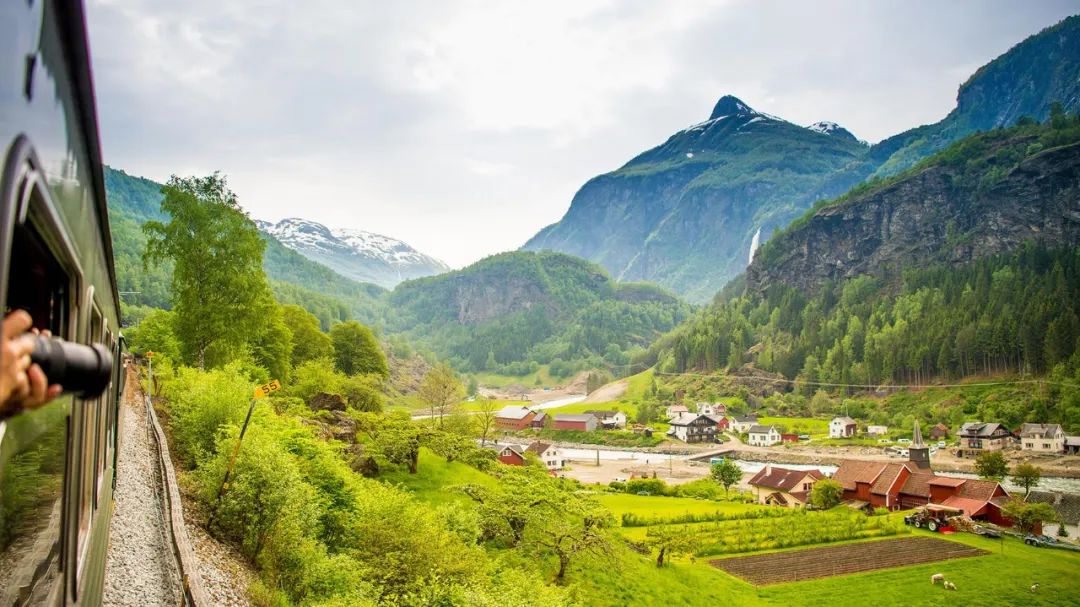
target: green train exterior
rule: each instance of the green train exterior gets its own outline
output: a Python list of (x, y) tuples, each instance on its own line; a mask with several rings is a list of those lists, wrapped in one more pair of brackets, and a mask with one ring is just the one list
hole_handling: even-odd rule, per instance
[(113, 385), (99, 398), (86, 400), (64, 395), (39, 410), (17, 414), (0, 424), (0, 605), (100, 605), (113, 497), (120, 408), (120, 310), (113, 265), (83, 3), (35, 0), (0, 1), (0, 147), (4, 169), (0, 181), (0, 294), (7, 312), (18, 307), (30, 311), (37, 327), (79, 343), (103, 343), (114, 350)]

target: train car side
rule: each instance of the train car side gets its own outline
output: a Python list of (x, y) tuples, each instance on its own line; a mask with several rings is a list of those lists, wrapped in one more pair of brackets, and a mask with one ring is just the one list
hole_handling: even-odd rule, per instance
[(36, 411), (21, 413), (0, 424), (0, 604), (59, 605), (100, 605), (109, 523), (112, 511), (120, 395), (120, 311), (113, 263), (82, 3), (34, 0), (0, 3), (0, 147), (3, 151), (3, 173), (0, 177), (0, 295), (7, 310), (28, 309), (38, 327), (72, 342), (105, 344), (115, 352), (112, 386), (100, 398), (80, 399), (65, 395)]

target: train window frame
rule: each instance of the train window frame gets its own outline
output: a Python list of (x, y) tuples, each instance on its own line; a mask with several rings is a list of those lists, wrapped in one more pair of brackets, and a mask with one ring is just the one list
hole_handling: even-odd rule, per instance
[[(25, 230), (28, 237), (62, 274), (57, 284), (63, 286), (60, 299), (50, 304), (50, 320), (55, 336), (70, 340), (78, 334), (81, 308), (78, 296), (85, 281), (85, 275), (74, 246), (61, 219), (37, 157), (28, 139), (21, 134), (9, 146), (0, 178), (0, 302), (8, 306), (16, 230)], [(74, 398), (62, 396), (42, 410), (57, 406), (63, 407), (62, 476), (57, 497), (60, 503), (58, 526), (52, 539), (54, 548), (33, 563), (34, 573), (27, 578), (18, 578), (19, 584), (28, 584), (11, 590), (34, 595), (41, 591), (54, 598), (56, 590), (75, 592), (74, 578), (71, 574), (71, 516), (72, 478), (76, 469), (72, 462)], [(54, 571), (54, 582), (46, 582)], [(52, 313), (59, 309), (55, 319)]]
[[(97, 457), (97, 420), (100, 408), (100, 398), (92, 399), (76, 399), (78, 415), (71, 415), (77, 424), (76, 431), (80, 448), (75, 453), (76, 484), (73, 505), (76, 510), (74, 514), (75, 532), (74, 540), (76, 552), (75, 568), (77, 585), (81, 581), (90, 551), (94, 517), (96, 510), (96, 492), (97, 483), (95, 478)], [(93, 285), (87, 285), (83, 292), (84, 314), (80, 319), (80, 335), (82, 343), (91, 343), (102, 328), (104, 317), (95, 299), (95, 290)]]

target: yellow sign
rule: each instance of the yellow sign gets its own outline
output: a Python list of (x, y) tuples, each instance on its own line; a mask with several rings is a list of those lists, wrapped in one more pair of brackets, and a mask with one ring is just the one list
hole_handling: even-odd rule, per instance
[(152, 351), (148, 351), (144, 354), (147, 358), (151, 358), (156, 354)]
[(255, 389), (253, 397), (257, 399), (268, 396), (271, 392), (275, 392), (281, 389), (281, 385), (278, 379), (274, 379), (267, 383), (262, 385)]

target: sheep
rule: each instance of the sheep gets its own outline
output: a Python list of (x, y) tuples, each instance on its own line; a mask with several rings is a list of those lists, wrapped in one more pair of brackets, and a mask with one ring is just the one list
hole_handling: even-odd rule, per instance
[(935, 585), (940, 582), (943, 582), (945, 577), (943, 573), (938, 573), (931, 576), (931, 584)]
[(944, 588), (948, 590), (957, 590), (957, 588), (955, 584), (949, 581), (944, 581)]
[(1035, 593), (1038, 591), (1039, 587), (1039, 583), (1035, 583), (1030, 587), (1030, 591), (1031, 593)]

